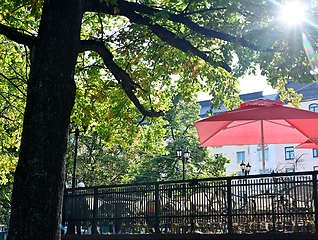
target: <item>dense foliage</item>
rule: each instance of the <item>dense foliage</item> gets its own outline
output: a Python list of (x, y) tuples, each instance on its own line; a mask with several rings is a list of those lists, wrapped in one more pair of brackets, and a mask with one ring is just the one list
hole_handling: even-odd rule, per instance
[[(82, 182), (87, 186), (91, 186), (112, 184), (169, 180), (178, 180), (182, 179), (183, 170), (182, 159), (179, 159), (176, 154), (176, 149), (182, 145), (183, 151), (187, 149), (191, 151), (191, 158), (185, 164), (187, 179), (200, 178), (215, 176), (221, 176), (225, 171), (224, 164), (229, 161), (225, 158), (215, 159), (215, 156), (208, 156), (207, 149), (200, 148), (196, 131), (193, 124), (195, 121), (199, 120), (199, 104), (195, 103), (195, 100), (188, 102), (181, 98), (181, 94), (174, 94), (170, 102), (170, 108), (161, 121), (154, 121), (144, 122), (138, 126), (140, 134), (135, 140), (130, 149), (124, 149), (119, 145), (113, 148), (106, 148), (107, 144), (104, 139), (100, 138), (96, 132), (84, 131), (84, 129), (78, 137), (77, 166), (76, 174), (77, 183)], [(71, 187), (72, 174), (75, 154), (75, 145), (76, 141), (75, 132), (71, 130), (67, 159), (67, 185)], [(161, 131), (156, 131), (158, 123), (161, 127)]]
[[(1, 160), (4, 166), (1, 170), (1, 184), (11, 184), (17, 157), (20, 153), (14, 181), (10, 234), (9, 239), (58, 239), (62, 193), (65, 175), (64, 167), (69, 123), (82, 129), (87, 128), (88, 136), (81, 136), (79, 151), (79, 174), (86, 182), (106, 184), (103, 179), (108, 176), (114, 177), (110, 181), (144, 181), (150, 170), (158, 181), (161, 177), (180, 177), (176, 168), (180, 162), (175, 157), (175, 147), (179, 145), (183, 147), (198, 146), (192, 129), (188, 128), (195, 120), (193, 109), (198, 90), (210, 93), (212, 106), (218, 107), (222, 101), (230, 108), (237, 104), (237, 77), (254, 71), (258, 65), (271, 84), (282, 90), (284, 79), (291, 78), (296, 81), (313, 81), (317, 72), (316, 39), (317, 6), (316, 1), (305, 0), (300, 1), (305, 8), (306, 20), (298, 24), (290, 25), (281, 20), (281, 12), (288, 1), (250, 1), (244, 0), (228, 1), (137, 1), (61, 0), (45, 1), (5, 0), (0, 3), (1, 10), (0, 17), (0, 111)], [(217, 175), (222, 173), (223, 162), (207, 156), (205, 151), (196, 147), (187, 166), (188, 177), (208, 176), (209, 171)], [(215, 169), (202, 169), (203, 163), (211, 163)], [(71, 168), (72, 155), (68, 154), (67, 169)], [(71, 132), (69, 144), (74, 144), (74, 137)], [(131, 161), (135, 163), (132, 169), (126, 170)], [(287, 90), (283, 95), (288, 98), (290, 94)], [(0, 194), (3, 200), (9, 195)], [(51, 220), (43, 223), (43, 219)]]

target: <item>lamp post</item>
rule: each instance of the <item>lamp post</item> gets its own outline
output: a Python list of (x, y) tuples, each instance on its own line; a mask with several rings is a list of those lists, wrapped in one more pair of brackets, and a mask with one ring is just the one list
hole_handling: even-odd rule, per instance
[(249, 175), (249, 174), (251, 170), (251, 166), (248, 162), (246, 165), (243, 161), (240, 163), (241, 172), (242, 171), (245, 176)]
[[(74, 158), (73, 166), (72, 183), (72, 190), (74, 190), (76, 186), (76, 171), (77, 157), (78, 141), (79, 133), (81, 132), (85, 133), (86, 131), (86, 127), (81, 131), (80, 131), (77, 126), (74, 132), (75, 134), (75, 141)], [(72, 133), (71, 131), (70, 133)]]
[[(247, 179), (245, 179), (243, 180), (245, 184), (244, 185), (244, 190), (242, 194), (243, 194), (243, 199), (244, 207), (246, 211), (246, 215), (245, 217), (247, 222), (248, 217), (247, 213), (248, 207), (247, 208), (248, 198), (248, 183)], [(246, 165), (245, 162), (242, 161), (240, 164), (240, 168), (242, 172), (245, 176), (249, 175), (249, 174), (251, 170), (251, 164), (250, 166), (249, 161)]]
[(191, 153), (187, 148), (184, 152), (184, 154), (182, 157), (182, 150), (179, 146), (176, 150), (177, 157), (182, 160), (182, 164), (183, 176), (183, 180), (185, 180), (185, 174), (186, 170), (185, 167), (185, 163), (190, 159), (190, 155)]
[[(83, 127), (83, 129), (84, 130), (80, 131), (77, 126), (74, 132), (71, 132), (70, 130), (69, 134), (74, 133), (75, 135), (75, 139), (74, 158), (73, 168), (72, 179), (72, 193), (74, 193), (74, 192), (76, 185), (76, 167), (77, 157), (78, 141), (79, 133), (82, 132), (86, 132), (87, 127)], [(73, 194), (72, 200), (72, 206), (71, 213), (73, 218), (76, 219), (76, 210), (77, 199), (76, 199)], [(75, 234), (75, 223), (72, 221), (70, 221), (68, 225), (67, 235), (68, 234)], [(81, 234), (81, 227), (79, 224), (76, 228), (77, 230), (77, 234)], [(82, 187), (86, 186), (82, 183), (79, 183), (77, 187)]]

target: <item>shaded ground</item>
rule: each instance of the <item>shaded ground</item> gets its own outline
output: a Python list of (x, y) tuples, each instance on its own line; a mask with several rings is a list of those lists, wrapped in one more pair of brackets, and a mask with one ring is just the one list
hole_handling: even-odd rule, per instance
[(262, 234), (229, 234), (225, 235), (217, 234), (180, 234), (176, 235), (168, 234), (146, 234), (142, 235), (138, 234), (116, 235), (66, 235), (62, 236), (62, 240), (122, 240), (146, 240), (151, 239), (151, 240), (155, 239), (170, 240), (205, 240), (209, 239), (216, 240), (286, 240), (318, 240), (318, 234), (300, 233), (290, 233), (292, 234), (284, 233), (266, 233)]

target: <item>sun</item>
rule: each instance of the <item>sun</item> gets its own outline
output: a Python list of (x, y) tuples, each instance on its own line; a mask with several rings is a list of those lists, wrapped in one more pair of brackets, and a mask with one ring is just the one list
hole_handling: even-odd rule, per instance
[(304, 20), (305, 6), (298, 1), (291, 1), (282, 6), (282, 11), (281, 16), (283, 21), (287, 23), (289, 25), (301, 25)]

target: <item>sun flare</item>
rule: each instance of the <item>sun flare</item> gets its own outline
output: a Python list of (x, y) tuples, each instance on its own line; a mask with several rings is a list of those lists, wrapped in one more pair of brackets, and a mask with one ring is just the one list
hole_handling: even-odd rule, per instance
[(305, 8), (301, 3), (297, 1), (292, 1), (294, 2), (289, 2), (284, 6), (282, 8), (282, 18), (287, 24), (292, 25), (297, 25), (301, 24), (304, 20), (304, 16)]

